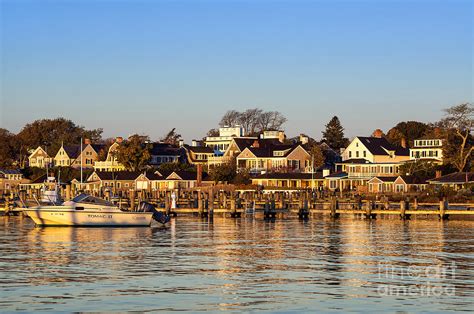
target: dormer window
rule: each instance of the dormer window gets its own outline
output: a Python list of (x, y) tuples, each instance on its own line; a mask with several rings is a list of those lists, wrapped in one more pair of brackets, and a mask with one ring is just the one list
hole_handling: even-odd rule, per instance
[(284, 156), (284, 151), (274, 151), (273, 154), (273, 156), (279, 157)]

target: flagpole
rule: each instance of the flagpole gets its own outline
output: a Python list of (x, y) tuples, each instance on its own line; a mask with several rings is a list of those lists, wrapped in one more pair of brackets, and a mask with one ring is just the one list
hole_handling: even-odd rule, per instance
[(80, 165), (80, 183), (81, 191), (82, 193), (83, 185), (83, 158), (82, 154), (83, 148), (83, 140), (81, 136), (80, 153), (81, 162)]

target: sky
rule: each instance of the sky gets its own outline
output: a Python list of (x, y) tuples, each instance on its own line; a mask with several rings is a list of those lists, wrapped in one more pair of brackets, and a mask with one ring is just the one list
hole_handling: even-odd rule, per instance
[(271, 1), (267, 0), (241, 1), (164, 1), (58, 0), (54, 1), (0, 0), (0, 81), (0, 127), (16, 133), (27, 123), (43, 118), (65, 117), (87, 128), (104, 128), (104, 137), (127, 136), (136, 133), (149, 135), (155, 141), (174, 126), (187, 142), (194, 138), (202, 138), (210, 128), (215, 128), (226, 110), (256, 108), (281, 111), (289, 120), (283, 127), (289, 136), (305, 133), (319, 140), (326, 123), (335, 115), (339, 117), (348, 137), (370, 135), (376, 127), (386, 131), (400, 121), (415, 120), (425, 122), (437, 121), (443, 116), (442, 108), (473, 100), (473, 1), (401, 1)]

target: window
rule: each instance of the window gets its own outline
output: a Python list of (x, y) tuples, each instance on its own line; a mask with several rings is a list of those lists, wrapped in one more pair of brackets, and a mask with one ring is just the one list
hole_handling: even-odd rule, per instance
[(363, 156), (364, 158), (367, 157), (367, 152), (365, 151), (363, 151)]
[(349, 151), (349, 158), (352, 158), (352, 153), (353, 152)]
[(356, 158), (359, 158), (359, 151), (356, 151)]

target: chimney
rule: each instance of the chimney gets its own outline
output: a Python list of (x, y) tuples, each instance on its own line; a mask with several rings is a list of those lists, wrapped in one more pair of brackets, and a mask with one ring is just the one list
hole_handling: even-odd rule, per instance
[(278, 140), (282, 143), (284, 143), (286, 136), (284, 132), (285, 131), (278, 131)]
[(403, 137), (402, 136), (401, 143), (401, 147), (406, 148), (407, 148), (407, 143), (405, 138)]
[(330, 173), (330, 169), (323, 169), (323, 177), (325, 177), (329, 175)]
[(441, 170), (437, 170), (435, 173), (435, 178), (440, 178), (442, 175), (442, 171)]
[(303, 134), (300, 134), (299, 139), (299, 140), (303, 145), (308, 143), (309, 139), (307, 138), (309, 137)]
[(193, 139), (192, 141), (192, 145), (191, 146), (193, 147), (197, 147), (198, 145), (197, 140)]
[(179, 139), (179, 147), (183, 147), (184, 145), (184, 140), (183, 139)]
[(254, 140), (253, 144), (250, 146), (254, 148), (259, 148), (260, 147), (259, 142), (258, 140)]
[(198, 164), (197, 167), (197, 186), (201, 186), (202, 180), (202, 164)]
[(91, 144), (91, 140), (87, 138), (85, 139), (84, 140), (84, 144), (86, 145), (90, 145)]
[(121, 143), (123, 142), (123, 137), (116, 137), (116, 142), (120, 144)]
[(377, 129), (373, 132), (372, 136), (373, 134), (373, 137), (380, 138), (383, 136), (383, 131), (381, 129)]

